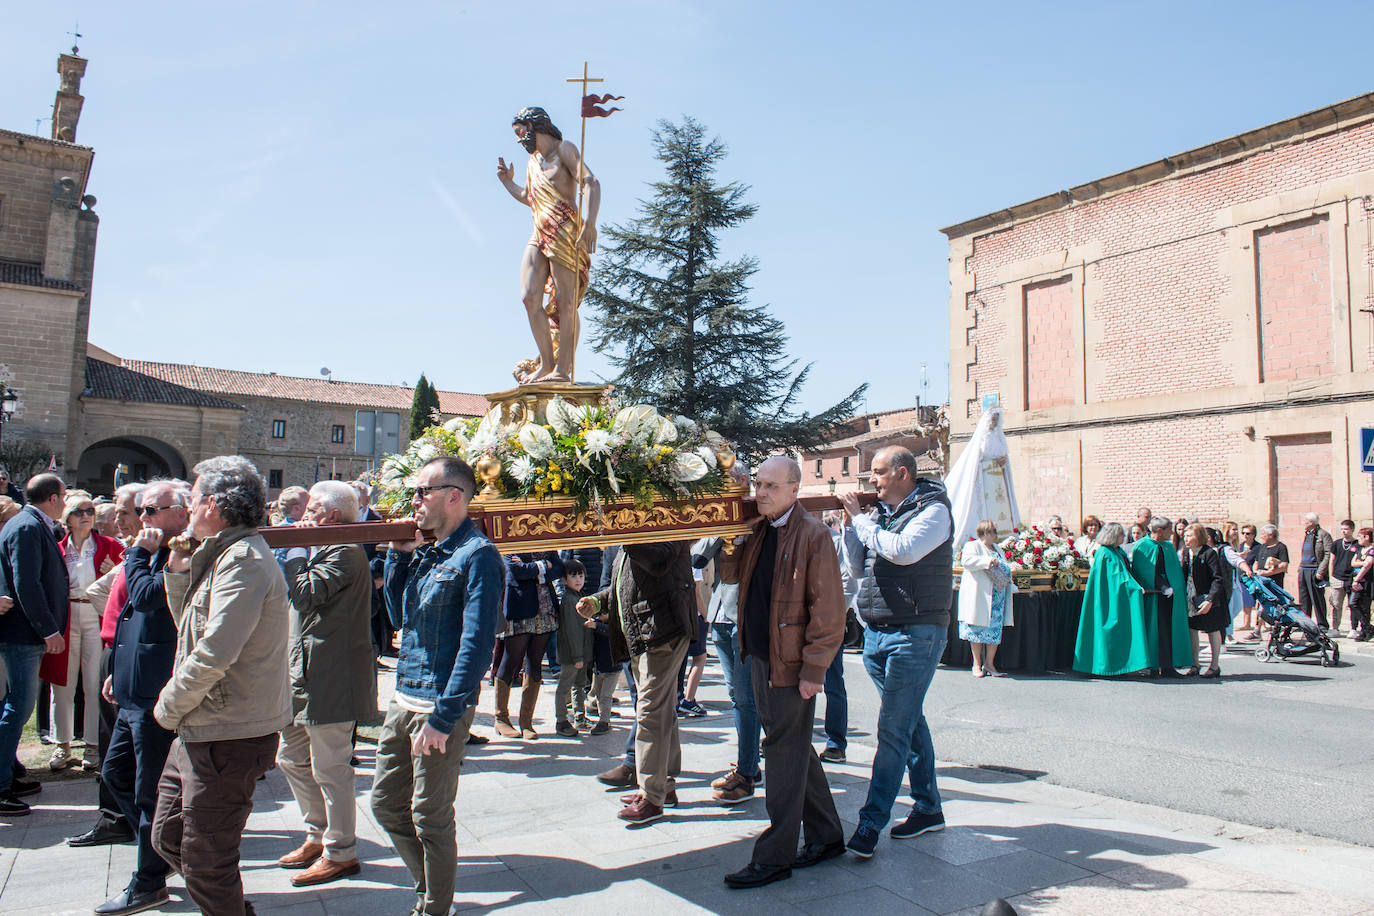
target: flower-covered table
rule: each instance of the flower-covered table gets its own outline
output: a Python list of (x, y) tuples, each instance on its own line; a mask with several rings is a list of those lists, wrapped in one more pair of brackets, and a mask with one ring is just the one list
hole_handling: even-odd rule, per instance
[[(1012, 597), (1015, 626), (1002, 629), (1002, 640), (995, 657), (995, 665), (999, 670), (1035, 672), (1071, 670), (1084, 593), (1080, 590), (1017, 591)], [(956, 667), (971, 668), (972, 654), (968, 643), (958, 638), (957, 599), (948, 633), (948, 642), (940, 663)]]

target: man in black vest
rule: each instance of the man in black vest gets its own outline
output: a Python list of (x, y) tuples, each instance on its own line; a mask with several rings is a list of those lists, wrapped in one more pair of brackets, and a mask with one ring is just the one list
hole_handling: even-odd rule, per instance
[(880, 695), (876, 750), (867, 800), (859, 813), (859, 824), (846, 846), (861, 858), (872, 857), (881, 830), (889, 822), (904, 770), (909, 773), (913, 808), (911, 814), (889, 832), (893, 838), (907, 838), (942, 829), (945, 823), (936, 782), (934, 751), (922, 704), (945, 647), (953, 589), (953, 521), (944, 484), (917, 476), (916, 458), (906, 448), (891, 446), (876, 453), (871, 466), (871, 479), (880, 503), (871, 513), (863, 513), (854, 492), (840, 497), (848, 517), (844, 534), (846, 561), (859, 584), (855, 604), (865, 626), (864, 663)]

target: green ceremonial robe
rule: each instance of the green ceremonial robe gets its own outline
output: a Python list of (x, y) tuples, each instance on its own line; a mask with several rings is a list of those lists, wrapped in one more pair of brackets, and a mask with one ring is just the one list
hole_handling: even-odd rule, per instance
[(1157, 602), (1172, 602), (1171, 631), (1172, 660), (1173, 667), (1185, 667), (1193, 664), (1193, 650), (1189, 632), (1186, 584), (1177, 554), (1171, 543), (1161, 543), (1148, 537), (1134, 543), (1130, 559), (1134, 577), (1147, 589), (1155, 588), (1157, 563), (1162, 558), (1168, 583), (1173, 590), (1171, 598), (1160, 594), (1146, 594), (1144, 598), (1145, 616), (1149, 630), (1148, 645), (1150, 660), (1148, 667), (1159, 668), (1158, 613)]
[(1105, 676), (1129, 673), (1151, 667), (1156, 656), (1153, 605), (1147, 615), (1142, 586), (1132, 574), (1129, 560), (1120, 547), (1099, 546), (1094, 554), (1092, 567), (1084, 589), (1084, 597), (1073, 664), (1074, 669), (1084, 673)]

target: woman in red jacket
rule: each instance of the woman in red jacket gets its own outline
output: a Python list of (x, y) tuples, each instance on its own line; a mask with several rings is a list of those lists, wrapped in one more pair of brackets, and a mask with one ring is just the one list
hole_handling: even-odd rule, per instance
[(88, 771), (98, 770), (100, 763), (96, 743), (100, 702), (101, 610), (94, 607), (87, 591), (97, 578), (122, 561), (124, 549), (118, 540), (93, 532), (95, 508), (90, 496), (80, 491), (68, 495), (62, 519), (68, 534), (59, 542), (68, 570), (70, 589), (69, 627), (66, 642), (66, 685), (52, 687), (53, 720), (56, 744), (48, 766), (55, 773), (75, 763), (70, 746), (74, 736), (74, 701), (79, 676), (84, 694), (83, 738), (87, 743), (81, 766)]

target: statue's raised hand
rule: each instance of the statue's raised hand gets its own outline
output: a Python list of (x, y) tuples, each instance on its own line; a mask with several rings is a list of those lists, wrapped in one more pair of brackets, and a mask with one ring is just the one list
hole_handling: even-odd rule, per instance
[(514, 173), (513, 164), (506, 163), (503, 157), (498, 157), (498, 164), (497, 175), (499, 180), (505, 183), (512, 182)]

